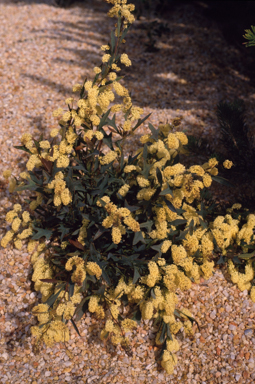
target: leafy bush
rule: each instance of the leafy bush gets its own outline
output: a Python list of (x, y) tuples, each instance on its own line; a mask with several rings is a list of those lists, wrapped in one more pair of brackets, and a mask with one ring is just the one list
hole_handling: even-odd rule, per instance
[[(109, 44), (101, 47), (104, 52), (101, 65), (94, 68), (95, 76), (92, 81), (86, 79), (83, 84), (75, 84), (73, 91), (78, 93), (78, 100), (71, 98), (66, 99), (67, 111), (56, 109), (53, 116), (60, 116), (59, 129), (52, 129), (49, 140), (42, 138), (35, 140), (29, 133), (21, 137), (22, 146), (18, 147), (29, 154), (25, 172), (21, 173), (21, 179), (10, 178), (10, 192), (31, 191), (35, 196), (28, 200), (29, 207), (23, 211), (20, 204), (15, 204), (5, 217), (11, 228), (0, 241), (4, 248), (11, 240), (17, 249), (21, 249), (24, 241), (28, 241), (27, 250), (32, 253), (31, 260), (33, 267), (32, 279), (35, 290), (42, 293), (42, 302), (32, 309), (40, 324), (31, 328), (32, 335), (50, 346), (55, 342), (69, 340), (69, 320), (79, 334), (76, 323), (88, 311), (105, 320), (105, 326), (101, 333), (101, 339), (111, 339), (113, 344), (121, 344), (128, 353), (128, 340), (124, 333), (134, 328), (141, 319), (150, 320), (159, 326), (155, 342), (162, 347), (160, 357), (162, 365), (170, 375), (177, 361), (175, 353), (180, 348), (175, 335), (183, 328), (186, 335), (192, 334), (194, 318), (186, 308), (177, 309), (177, 290), (188, 290), (193, 282), (199, 283), (201, 276), (207, 279), (212, 275), (214, 266), (213, 258), (219, 253), (223, 253), (222, 262), (229, 260), (229, 269), (233, 281), (242, 289), (251, 289), (251, 297), (255, 301), (255, 288), (250, 286), (254, 275), (253, 259), (255, 215), (236, 213), (237, 204), (225, 215), (214, 217), (214, 207), (206, 205), (205, 191), (217, 177), (217, 161), (214, 157), (202, 166), (194, 165), (187, 168), (179, 162), (179, 156), (189, 141), (183, 132), (173, 131), (174, 125), (161, 123), (157, 129), (149, 123), (151, 133), (141, 137), (141, 147), (133, 157), (125, 153), (125, 141), (148, 117), (140, 118), (143, 112), (141, 108), (133, 106), (128, 90), (120, 83), (122, 77), (117, 75), (121, 64), (128, 66), (132, 64), (127, 54), (118, 52), (132, 22), (134, 5), (126, 5), (126, 0), (107, 0), (114, 5), (108, 16), (117, 17), (116, 31), (112, 32)], [(115, 98), (115, 93), (123, 98), (122, 103), (109, 107)], [(242, 250), (248, 253), (237, 260), (231, 252), (233, 248), (236, 254)], [(124, 117), (122, 124), (116, 125), (116, 115), (120, 111)], [(231, 162), (227, 159), (224, 164), (227, 168), (231, 168)], [(8, 178), (11, 172), (7, 170), (3, 175)]]

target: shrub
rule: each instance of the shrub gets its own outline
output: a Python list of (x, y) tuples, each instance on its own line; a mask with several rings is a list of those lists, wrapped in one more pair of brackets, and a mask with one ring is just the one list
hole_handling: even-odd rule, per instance
[[(76, 323), (88, 310), (106, 323), (101, 333), (101, 339), (111, 339), (113, 344), (121, 344), (128, 353), (128, 340), (124, 333), (134, 328), (141, 319), (150, 320), (159, 326), (155, 342), (161, 346), (161, 365), (171, 374), (177, 361), (175, 353), (179, 348), (176, 335), (183, 326), (186, 336), (193, 333), (192, 325), (195, 320), (187, 308), (177, 309), (177, 288), (183, 291), (190, 288), (192, 282), (198, 283), (201, 276), (207, 279), (212, 275), (214, 266), (213, 255), (222, 252), (224, 261), (229, 260), (229, 269), (232, 279), (242, 289), (251, 289), (251, 296), (254, 301), (255, 288), (250, 285), (254, 276), (253, 259), (255, 216), (236, 213), (236, 205), (225, 215), (214, 217), (213, 207), (205, 204), (204, 192), (217, 177), (217, 161), (214, 157), (201, 166), (193, 165), (187, 168), (179, 162), (179, 155), (189, 141), (183, 132), (173, 131), (173, 124), (160, 124), (157, 129), (149, 123), (151, 133), (141, 137), (141, 147), (133, 157), (125, 153), (125, 140), (145, 121), (148, 116), (141, 119), (142, 109), (133, 105), (128, 90), (120, 83), (119, 64), (132, 65), (126, 53), (117, 53), (134, 19), (132, 4), (127, 5), (125, 0), (107, 0), (114, 5), (108, 16), (116, 16), (118, 21), (109, 43), (101, 47), (104, 52), (101, 65), (94, 68), (95, 78), (75, 85), (73, 91), (78, 93), (77, 100), (70, 98), (66, 99), (67, 110), (57, 109), (53, 116), (60, 116), (59, 129), (52, 129), (49, 140), (42, 138), (35, 140), (29, 133), (21, 137), (22, 146), (18, 147), (29, 154), (25, 172), (20, 174), (21, 179), (10, 178), (10, 192), (32, 191), (35, 196), (30, 198), (27, 210), (22, 211), (21, 204), (15, 204), (5, 217), (11, 228), (0, 241), (4, 248), (11, 240), (17, 249), (21, 249), (24, 241), (28, 241), (27, 248), (32, 254), (33, 275), (34, 289), (42, 294), (42, 302), (32, 309), (40, 324), (31, 328), (32, 334), (50, 346), (55, 342), (69, 340), (69, 321), (79, 333)], [(230, 249), (243, 250), (249, 255), (242, 255), (242, 263), (230, 253)], [(116, 115), (119, 111), (124, 115), (123, 124), (116, 125)], [(109, 107), (115, 98), (115, 93), (123, 98), (122, 103)], [(225, 165), (228, 169), (232, 162), (225, 160)], [(10, 177), (10, 171), (6, 171), (3, 176)]]

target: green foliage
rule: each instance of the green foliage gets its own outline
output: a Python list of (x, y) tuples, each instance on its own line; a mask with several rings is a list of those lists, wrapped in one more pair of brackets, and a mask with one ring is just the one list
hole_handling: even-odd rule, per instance
[(246, 32), (245, 35), (243, 35), (244, 38), (248, 40), (248, 42), (244, 42), (243, 44), (247, 46), (245, 47), (255, 46), (255, 26), (251, 26), (251, 29), (246, 29), (245, 32)]

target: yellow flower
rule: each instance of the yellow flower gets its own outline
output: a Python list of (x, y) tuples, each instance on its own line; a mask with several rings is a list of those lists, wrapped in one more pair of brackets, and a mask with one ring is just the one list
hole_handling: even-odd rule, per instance
[(206, 172), (203, 176), (203, 182), (204, 186), (208, 188), (209, 187), (211, 186), (212, 180), (211, 176), (207, 173)]
[(119, 227), (113, 227), (112, 230), (112, 240), (114, 244), (119, 244), (121, 241), (122, 236)]
[(102, 270), (96, 262), (88, 262), (86, 265), (86, 269), (88, 273), (88, 274), (93, 275), (95, 275), (98, 280), (102, 274)]
[(168, 137), (167, 138), (167, 144), (169, 149), (178, 149), (179, 147), (179, 141), (175, 134), (173, 133), (169, 133)]
[(94, 67), (93, 70), (95, 74), (97, 74), (101, 73), (101, 68), (97, 67)]
[(125, 197), (130, 188), (130, 185), (126, 184), (122, 186), (118, 191), (119, 194), (123, 197)]
[(225, 160), (223, 164), (224, 168), (229, 169), (233, 166), (233, 162), (229, 160)]
[(252, 286), (250, 293), (250, 297), (253, 302), (255, 303), (255, 286)]
[(115, 151), (109, 151), (108, 153), (103, 156), (104, 157), (99, 158), (100, 164), (104, 165), (109, 164), (116, 159), (118, 155), (117, 154)]
[(130, 59), (129, 59), (127, 54), (123, 53), (123, 55), (122, 53), (120, 59), (121, 63), (122, 63), (126, 66), (131, 66), (132, 64)]
[(111, 57), (111, 55), (109, 54), (104, 54), (102, 58), (102, 62), (105, 63), (107, 63)]
[(6, 170), (3, 172), (3, 176), (6, 180), (7, 179), (11, 176), (12, 172), (11, 170)]
[(162, 245), (161, 247), (161, 251), (162, 253), (166, 253), (172, 244), (173, 243), (169, 240), (165, 240)]

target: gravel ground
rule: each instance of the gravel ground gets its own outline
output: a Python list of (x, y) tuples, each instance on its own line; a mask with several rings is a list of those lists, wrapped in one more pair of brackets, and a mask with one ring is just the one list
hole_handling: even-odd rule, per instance
[[(229, 280), (225, 270), (217, 270), (212, 278), (192, 287), (190, 291), (180, 295), (180, 305), (189, 308), (200, 325), (193, 338), (179, 338), (182, 347), (178, 353), (179, 362), (173, 376), (167, 376), (155, 362), (158, 351), (153, 342), (154, 336), (149, 324), (143, 324), (131, 338), (133, 357), (127, 356), (122, 349), (103, 344), (98, 337), (102, 325), (88, 314), (79, 324), (82, 339), (72, 331), (71, 342), (37, 350), (29, 331), (30, 325), (36, 323), (30, 312), (39, 297), (31, 288), (31, 269), (28, 255), (25, 249), (20, 251), (9, 249), (0, 249), (0, 368), (1, 372), (0, 383), (38, 384), (43, 383), (121, 383), (150, 384), (166, 383), (209, 384), (254, 383), (255, 377), (255, 313), (255, 305), (250, 300), (246, 291), (241, 293)], [(63, 107), (63, 100), (71, 94), (72, 85), (93, 75), (92, 68), (100, 62), (100, 46), (107, 43), (112, 20), (106, 17), (107, 5), (98, 0), (91, 0), (80, 6), (64, 9), (52, 7), (49, 2), (31, 1), (22, 2), (0, 1), (0, 43), (1, 47), (0, 68), (1, 93), (0, 116), (2, 129), (0, 133), (1, 170), (12, 168), (17, 176), (24, 168), (24, 158), (12, 145), (19, 145), (19, 137), (27, 131), (37, 137), (41, 132), (45, 136), (56, 124), (51, 112), (58, 107)], [(127, 40), (126, 51), (132, 59), (133, 65), (127, 72), (125, 83), (130, 90), (135, 104), (143, 107), (146, 113), (153, 113), (149, 121), (156, 125), (160, 121), (170, 121), (176, 117), (182, 117), (181, 128), (190, 133), (207, 137), (217, 146), (219, 134), (215, 112), (215, 106), (220, 99), (238, 97), (245, 100), (248, 112), (247, 123), (253, 123), (255, 112), (253, 108), (255, 91), (243, 68), (239, 50), (233, 47), (227, 47), (217, 26), (212, 22), (204, 19), (196, 8), (184, 4), (176, 9), (168, 18), (170, 34), (162, 37), (157, 45), (158, 53), (145, 52), (145, 45), (148, 40), (146, 30), (149, 24), (144, 20), (137, 21)], [(3, 219), (12, 200), (7, 191), (4, 179), (0, 176), (0, 205), (1, 233), (5, 232)], [(144, 125), (128, 143), (128, 150), (137, 146), (139, 136), (148, 129)], [(203, 38), (210, 35), (210, 43)]]

